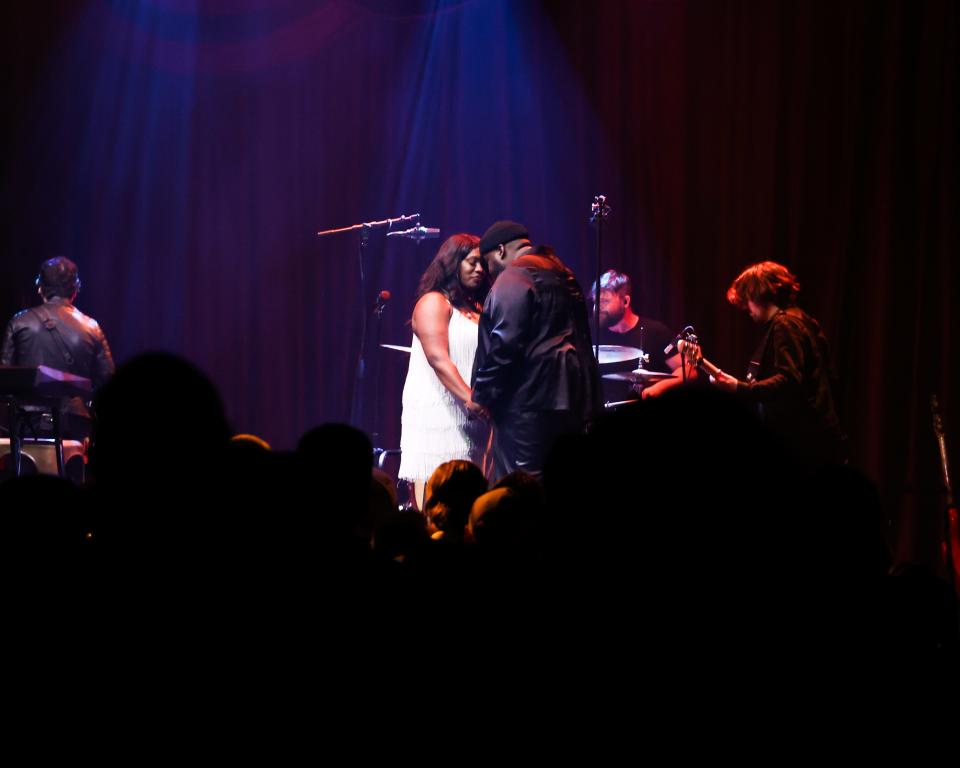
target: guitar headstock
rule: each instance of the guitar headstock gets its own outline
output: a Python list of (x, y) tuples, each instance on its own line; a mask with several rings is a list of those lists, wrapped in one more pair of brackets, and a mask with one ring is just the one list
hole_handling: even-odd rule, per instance
[(703, 357), (701, 348), (695, 336), (678, 340), (677, 347), (682, 357), (688, 364), (695, 365), (699, 364)]

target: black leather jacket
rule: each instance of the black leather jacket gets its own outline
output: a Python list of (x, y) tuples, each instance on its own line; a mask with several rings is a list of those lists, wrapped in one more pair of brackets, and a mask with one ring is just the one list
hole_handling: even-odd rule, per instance
[[(114, 373), (114, 364), (108, 343), (97, 322), (81, 312), (68, 301), (61, 298), (54, 298), (39, 306), (19, 312), (9, 322), (4, 333), (0, 365), (34, 366), (43, 365), (92, 379), (94, 389), (100, 386)], [(74, 399), (67, 410), (79, 415), (86, 415), (86, 409), (79, 399)]]
[(496, 424), (501, 425), (515, 414), (550, 411), (568, 412), (584, 426), (598, 415), (602, 408), (598, 366), (593, 354), (584, 296), (574, 275), (548, 248), (542, 247), (515, 260), (496, 280), (486, 300), (479, 326), (479, 337), (472, 382), (474, 401), (490, 408)]

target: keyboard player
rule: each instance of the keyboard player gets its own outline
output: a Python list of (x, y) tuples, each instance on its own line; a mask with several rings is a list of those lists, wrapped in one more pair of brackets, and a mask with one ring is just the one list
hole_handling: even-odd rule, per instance
[[(0, 366), (46, 366), (90, 379), (95, 390), (113, 374), (115, 367), (107, 340), (97, 321), (81, 312), (73, 305), (81, 287), (76, 263), (61, 256), (44, 261), (35, 282), (41, 302), (38, 306), (18, 312), (7, 324), (0, 353)], [(64, 401), (61, 413), (61, 431), (64, 438), (81, 439), (90, 433), (90, 414), (83, 399), (76, 397)], [(33, 410), (26, 406), (33, 433), (47, 437), (52, 431), (52, 419), (39, 408)]]

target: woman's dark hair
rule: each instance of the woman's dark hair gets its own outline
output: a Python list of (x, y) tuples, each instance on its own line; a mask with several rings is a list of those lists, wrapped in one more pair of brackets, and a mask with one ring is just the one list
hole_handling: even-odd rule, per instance
[(459, 309), (472, 309), (474, 304), (482, 304), (490, 287), (489, 275), (484, 270), (484, 277), (479, 287), (469, 295), (465, 290), (460, 280), (460, 265), (470, 252), (479, 247), (479, 237), (461, 233), (450, 236), (440, 247), (436, 255), (423, 274), (417, 290), (416, 301), (430, 291), (437, 291), (443, 294), (453, 306)]

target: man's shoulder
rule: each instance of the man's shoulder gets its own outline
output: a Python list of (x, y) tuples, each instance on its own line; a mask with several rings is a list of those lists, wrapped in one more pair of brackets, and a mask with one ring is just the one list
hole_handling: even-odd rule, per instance
[(69, 319), (69, 322), (80, 327), (97, 336), (103, 333), (97, 320), (91, 316), (84, 313), (72, 303), (63, 302), (59, 302), (54, 304), (45, 306), (51, 309), (54, 316), (61, 319)]
[(566, 272), (570, 270), (557, 255), (555, 251), (549, 246), (541, 246), (517, 258), (513, 264), (529, 269), (533, 269)]
[(533, 253), (529, 253), (518, 257), (511, 263), (507, 267), (505, 272), (511, 271), (528, 275), (532, 272), (545, 269), (554, 268), (549, 260), (542, 256)]
[(787, 345), (807, 347), (815, 345), (822, 332), (819, 325), (815, 319), (798, 308), (792, 307), (779, 313), (771, 320), (769, 328), (770, 334), (776, 345)]
[(645, 331), (658, 333), (669, 336), (671, 332), (668, 326), (663, 322), (656, 319), (643, 316), (638, 316), (638, 326), (642, 326)]
[(798, 307), (790, 307), (774, 316), (771, 322), (772, 328), (798, 333), (805, 333), (819, 328), (818, 323), (809, 315)]
[(92, 332), (97, 333), (101, 333), (101, 329), (97, 320), (91, 316), (84, 313), (71, 304), (70, 312), (74, 318), (86, 327)]
[(498, 290), (501, 292), (506, 289), (519, 285), (532, 285), (533, 279), (531, 272), (531, 265), (518, 262), (527, 257), (522, 257), (507, 266), (494, 282), (491, 288), (491, 293)]
[(572, 288), (579, 293), (579, 285), (573, 273), (555, 254), (550, 246), (543, 246), (516, 259), (507, 270), (513, 267), (518, 273), (523, 275), (528, 284), (541, 288), (548, 286), (563, 286), (568, 290)]
[(22, 327), (26, 325), (31, 324), (35, 321), (35, 316), (31, 307), (19, 311), (13, 315), (9, 322), (10, 327), (15, 328)]

